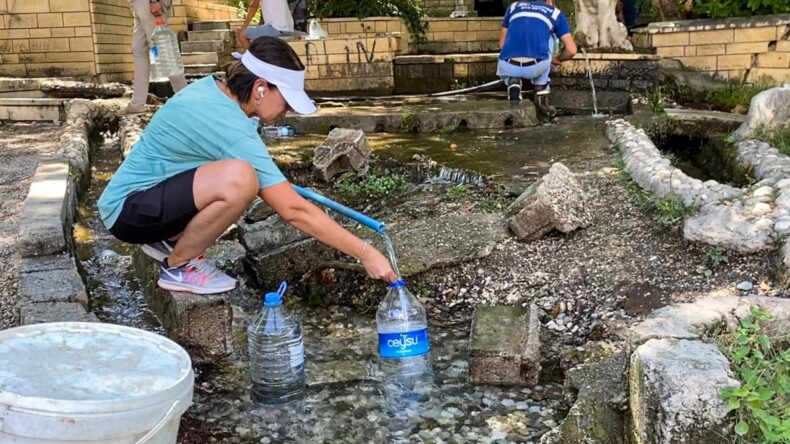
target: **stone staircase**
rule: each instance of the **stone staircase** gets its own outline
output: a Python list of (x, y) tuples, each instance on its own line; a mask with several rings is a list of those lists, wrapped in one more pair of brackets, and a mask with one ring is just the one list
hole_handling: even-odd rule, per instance
[(241, 26), (242, 22), (216, 21), (194, 22), (191, 30), (186, 32), (186, 39), (180, 43), (183, 62), (185, 66), (185, 74), (189, 77), (202, 77), (217, 72), (222, 65), (232, 60), (231, 53), (239, 48), (234, 35), (233, 28)]

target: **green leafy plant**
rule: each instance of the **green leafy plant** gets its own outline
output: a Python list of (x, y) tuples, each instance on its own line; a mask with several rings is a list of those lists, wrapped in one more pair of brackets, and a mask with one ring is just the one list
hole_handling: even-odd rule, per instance
[(454, 198), (459, 198), (463, 196), (469, 192), (472, 186), (465, 184), (459, 184), (451, 187), (447, 190), (447, 194)]
[(711, 247), (706, 253), (705, 257), (705, 261), (713, 267), (716, 268), (723, 264), (729, 263), (728, 257), (723, 249), (719, 247)]
[(720, 348), (729, 357), (734, 375), (742, 383), (739, 388), (728, 387), (720, 389), (720, 394), (735, 417), (734, 431), (737, 443), (790, 443), (790, 349), (788, 349), (787, 337), (772, 339), (763, 332), (762, 324), (773, 319), (772, 315), (763, 309), (751, 307), (749, 316), (740, 320), (738, 328), (731, 334), (718, 336), (717, 341)]
[(498, 213), (502, 208), (502, 204), (497, 199), (493, 198), (486, 198), (481, 200), (479, 205), (481, 210), (486, 213)]
[(412, 132), (419, 132), (420, 128), (420, 122), (419, 117), (415, 113), (408, 111), (404, 111), (400, 117), (400, 123), (401, 129)]
[(787, 125), (776, 127), (771, 127), (764, 125), (758, 126), (754, 132), (753, 136), (756, 138), (766, 142), (773, 146), (786, 155), (790, 155), (790, 124), (785, 124)]
[(660, 224), (664, 226), (671, 226), (682, 220), (686, 216), (693, 213), (696, 209), (694, 206), (686, 206), (678, 195), (672, 194), (668, 197), (663, 199), (657, 199), (654, 201), (655, 209), (655, 213), (653, 219)]
[(790, 4), (785, 0), (696, 0), (693, 7), (693, 11), (704, 16), (715, 18), (739, 17), (744, 16), (779, 14), (790, 12)]
[(663, 112), (665, 107), (666, 101), (666, 97), (660, 85), (654, 89), (647, 92), (646, 97), (647, 101), (653, 112)]
[(310, 12), (317, 18), (331, 18), (354, 17), (361, 19), (369, 17), (400, 17), (408, 29), (418, 41), (424, 41), (428, 26), (427, 22), (420, 20), (427, 14), (420, 0), (368, 0), (360, 2), (355, 0), (315, 0), (309, 3)]
[(745, 112), (748, 108), (753, 97), (761, 92), (774, 86), (774, 83), (769, 81), (760, 81), (752, 84), (738, 83), (740, 84), (731, 84), (723, 88), (715, 89), (710, 91), (705, 94), (705, 101), (712, 104), (717, 108), (727, 111), (737, 108), (741, 108)]
[(354, 176), (347, 176), (342, 178), (333, 186), (337, 191), (352, 196), (359, 197), (376, 198), (381, 197), (402, 186), (408, 183), (404, 175), (395, 174), (381, 175), (372, 174), (360, 179)]

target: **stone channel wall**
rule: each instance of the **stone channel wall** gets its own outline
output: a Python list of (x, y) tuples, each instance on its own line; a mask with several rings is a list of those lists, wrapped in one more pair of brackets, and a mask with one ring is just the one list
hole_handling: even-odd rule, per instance
[[(132, 15), (128, 0), (1, 0), (0, 8), (0, 76), (25, 77), (74, 77), (87, 80), (110, 81), (131, 80), (133, 67), (131, 51)], [(191, 21), (220, 19), (230, 20), (236, 17), (236, 8), (217, 4), (209, 0), (173, 0), (173, 11), (167, 22), (176, 31), (184, 30)]]
[[(498, 53), (488, 54), (424, 55), (398, 57), (395, 61), (395, 89), (397, 94), (408, 93), (430, 93), (448, 90), (453, 84), (460, 86), (471, 86), (497, 79), (496, 72)], [(626, 92), (650, 90), (656, 86), (659, 79), (659, 58), (655, 56), (634, 54), (609, 54), (600, 53), (588, 55), (597, 92), (615, 91)], [(587, 72), (587, 64), (582, 55), (578, 55), (573, 59), (564, 63), (552, 73), (551, 80), (552, 89), (583, 91), (584, 96), (591, 96), (589, 92), (591, 88)], [(606, 108), (607, 104), (602, 104), (602, 108)], [(605, 94), (600, 98), (605, 100)]]
[(790, 13), (771, 16), (760, 16), (719, 20), (700, 20), (654, 23), (635, 32), (633, 40), (635, 47), (654, 52), (660, 56), (679, 60), (685, 67), (711, 74), (726, 80), (754, 82), (764, 79), (776, 82), (790, 82)]

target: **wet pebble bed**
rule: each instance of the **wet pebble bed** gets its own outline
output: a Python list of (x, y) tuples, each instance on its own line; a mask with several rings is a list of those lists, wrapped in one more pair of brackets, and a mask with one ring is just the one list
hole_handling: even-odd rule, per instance
[(463, 326), (451, 328), (430, 328), (433, 374), (427, 378), (404, 382), (386, 380), (377, 370), (376, 346), (377, 342), (373, 316), (360, 315), (345, 307), (313, 308), (294, 306), (302, 321), (307, 364), (308, 392), (303, 400), (282, 406), (254, 405), (250, 399), (250, 387), (246, 360), (240, 357), (203, 371), (198, 377), (194, 405), (187, 413), (188, 418), (201, 422), (210, 429), (222, 432), (222, 438), (208, 438), (209, 442), (250, 443), (310, 442), (391, 443), (534, 442), (563, 418), (566, 412), (560, 385), (550, 384), (531, 388), (511, 387), (473, 386), (468, 382), (467, 347), (469, 330)]

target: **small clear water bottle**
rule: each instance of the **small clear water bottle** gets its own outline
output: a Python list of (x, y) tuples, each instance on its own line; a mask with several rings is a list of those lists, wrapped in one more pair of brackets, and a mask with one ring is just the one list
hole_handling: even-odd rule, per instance
[(165, 23), (164, 18), (158, 17), (155, 22), (156, 28), (151, 38), (150, 47), (150, 52), (151, 58), (155, 60), (152, 65), (152, 78), (155, 70), (159, 78), (168, 78), (175, 75), (183, 74), (184, 70), (179, 47), (179, 43), (176, 35), (173, 31), (169, 29)]
[(427, 325), (427, 315), (424, 307), (408, 290), (404, 281), (399, 280), (389, 285), (389, 291), (377, 310), (376, 319), (379, 344), (379, 368), (386, 376), (416, 376), (430, 372), (430, 348)]
[(264, 298), (263, 309), (255, 321), (248, 326), (248, 342), (253, 401), (265, 404), (281, 404), (304, 398), (306, 386), (304, 360), (304, 351), (301, 327), (297, 318), (282, 307), (282, 300), (287, 286), (284, 281), (277, 292), (267, 293)]

